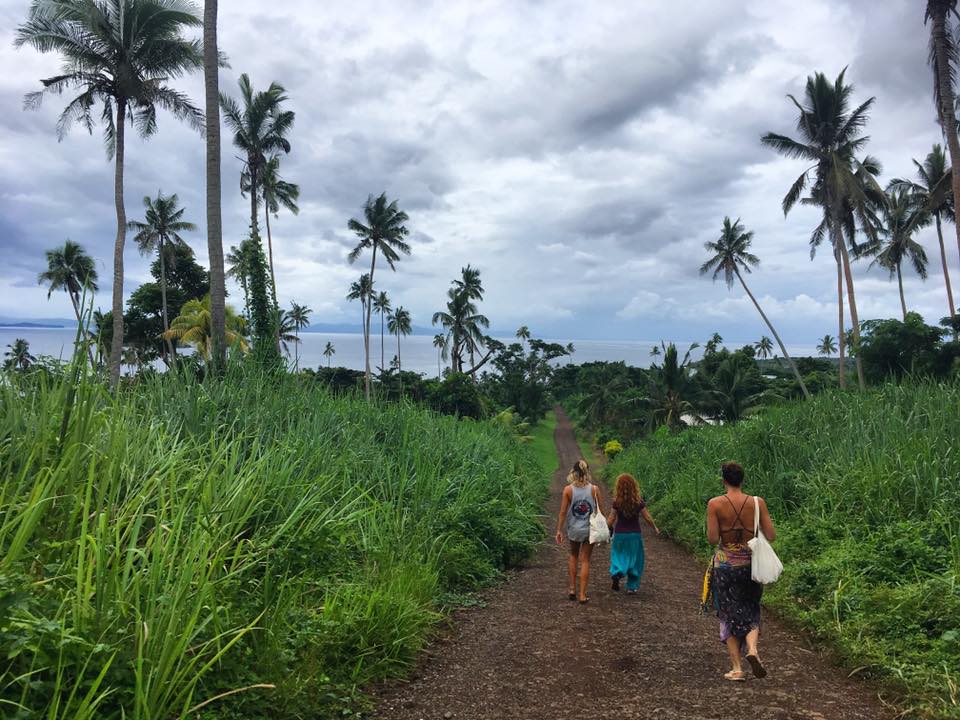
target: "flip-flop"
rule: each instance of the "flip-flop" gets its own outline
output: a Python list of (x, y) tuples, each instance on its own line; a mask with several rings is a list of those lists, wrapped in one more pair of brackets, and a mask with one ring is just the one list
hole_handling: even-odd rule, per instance
[(746, 680), (745, 674), (741, 671), (729, 671), (723, 675), (725, 680), (733, 682), (745, 682)]
[(587, 604), (590, 600), (589, 598), (585, 598), (580, 600), (579, 599), (579, 604), (583, 605)]
[(575, 593), (571, 593), (573, 592), (567, 594), (569, 595), (567, 596), (568, 600), (572, 601), (576, 600), (576, 596)]
[(638, 591), (636, 590), (628, 589), (626, 592), (626, 594), (631, 595), (636, 595)]
[(763, 678), (767, 676), (767, 672), (766, 670), (760, 661), (759, 657), (755, 655), (749, 654), (746, 658), (755, 677), (759, 678)]
[(612, 575), (611, 578), (611, 589), (614, 591), (620, 591), (620, 581), (621, 579), (619, 575)]

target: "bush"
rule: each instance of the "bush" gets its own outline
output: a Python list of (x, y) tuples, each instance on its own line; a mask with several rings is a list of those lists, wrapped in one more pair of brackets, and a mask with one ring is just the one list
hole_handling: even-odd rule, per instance
[(603, 450), (608, 459), (612, 460), (623, 451), (623, 445), (617, 440), (611, 440), (605, 443)]

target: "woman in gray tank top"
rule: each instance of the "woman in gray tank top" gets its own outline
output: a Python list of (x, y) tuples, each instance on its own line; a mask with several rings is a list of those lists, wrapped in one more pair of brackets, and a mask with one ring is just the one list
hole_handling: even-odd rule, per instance
[[(569, 542), (568, 571), (568, 600), (578, 600), (582, 604), (589, 602), (586, 593), (589, 577), (592, 548), (589, 542), (590, 518), (592, 514), (600, 509), (600, 498), (598, 488), (591, 483), (591, 478), (588, 466), (585, 460), (579, 459), (568, 476), (568, 486), (564, 489), (557, 523), (556, 542), (561, 545), (565, 534)], [(578, 563), (579, 565), (579, 594), (577, 590)]]

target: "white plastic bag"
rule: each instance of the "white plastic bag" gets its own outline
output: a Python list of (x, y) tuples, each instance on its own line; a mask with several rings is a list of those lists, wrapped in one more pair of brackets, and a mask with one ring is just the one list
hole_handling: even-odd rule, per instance
[(754, 497), (755, 509), (754, 538), (748, 541), (751, 552), (751, 564), (752, 578), (755, 582), (763, 584), (772, 584), (778, 580), (783, 570), (783, 564), (766, 538), (760, 528), (760, 513), (758, 497)]
[(599, 512), (599, 505), (598, 503), (590, 519), (590, 525), (589, 540), (590, 544), (604, 543), (610, 541), (610, 533), (606, 518)]

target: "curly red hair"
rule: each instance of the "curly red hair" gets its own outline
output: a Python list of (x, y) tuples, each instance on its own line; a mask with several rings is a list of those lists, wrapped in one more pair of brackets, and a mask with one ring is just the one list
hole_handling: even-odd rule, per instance
[(628, 516), (632, 516), (637, 513), (640, 503), (640, 494), (638, 482), (632, 475), (624, 473), (619, 475), (616, 480), (615, 489), (615, 501), (618, 512)]

